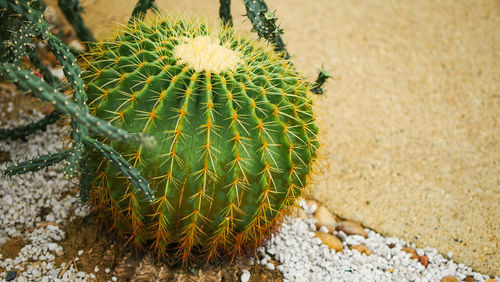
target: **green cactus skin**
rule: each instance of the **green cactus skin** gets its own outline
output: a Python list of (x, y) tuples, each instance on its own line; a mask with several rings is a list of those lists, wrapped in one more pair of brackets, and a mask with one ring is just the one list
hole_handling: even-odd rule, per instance
[(151, 148), (119, 141), (101, 140), (126, 158), (150, 184), (155, 200), (147, 201), (141, 192), (104, 158), (97, 154), (95, 158), (97, 166), (90, 196), (91, 203), (102, 219), (139, 247), (150, 246), (161, 256), (167, 255), (167, 250), (174, 248), (184, 264), (193, 262), (198, 258), (210, 260), (221, 255), (238, 255), (248, 247), (256, 247), (279, 226), (283, 216), (291, 212), (297, 198), (303, 195), (319, 145), (311, 101), (308, 97), (309, 85), (283, 56), (261, 46), (254, 41), (236, 37), (231, 29), (210, 32), (205, 24), (163, 17), (148, 23), (136, 20), (112, 40), (99, 43), (84, 57), (87, 61), (84, 74), (91, 113), (115, 126), (132, 134), (145, 133), (156, 138), (157, 145)]
[(48, 125), (56, 122), (60, 118), (61, 114), (59, 111), (54, 111), (49, 114), (40, 120), (29, 124), (10, 129), (0, 129), (0, 140), (10, 139), (13, 140), (25, 137), (40, 130), (45, 130)]

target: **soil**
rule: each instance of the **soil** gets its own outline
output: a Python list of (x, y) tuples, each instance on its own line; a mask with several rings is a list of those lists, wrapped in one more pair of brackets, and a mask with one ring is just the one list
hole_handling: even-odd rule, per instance
[[(283, 277), (280, 271), (276, 270), (272, 271), (258, 264), (252, 265), (249, 257), (243, 257), (232, 262), (228, 261), (222, 261), (210, 265), (185, 269), (180, 266), (172, 266), (166, 261), (158, 260), (149, 253), (138, 252), (128, 247), (124, 246), (123, 242), (104, 230), (102, 225), (96, 222), (93, 216), (78, 218), (68, 223), (65, 227), (60, 226), (66, 233), (66, 237), (60, 244), (64, 250), (64, 254), (56, 258), (54, 262), (57, 267), (63, 263), (67, 266), (73, 265), (76, 270), (94, 274), (97, 281), (110, 281), (114, 275), (120, 281), (155, 281), (159, 280), (172, 281), (239, 281), (243, 269), (249, 270), (251, 276), (250, 281), (282, 281)], [(12, 237), (8, 242), (1, 246), (0, 253), (4, 258), (14, 259), (25, 244), (23, 237)], [(80, 251), (84, 251), (81, 255), (77, 255)], [(110, 273), (105, 273), (108, 268)], [(97, 273), (94, 268), (98, 267)], [(64, 268), (60, 275), (64, 273)]]

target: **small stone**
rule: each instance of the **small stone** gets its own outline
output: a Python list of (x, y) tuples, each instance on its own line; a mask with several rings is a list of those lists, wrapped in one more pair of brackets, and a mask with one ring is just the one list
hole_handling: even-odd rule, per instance
[(51, 213), (47, 215), (45, 219), (47, 222), (55, 222), (55, 220), (56, 220), (54, 215)]
[(17, 272), (15, 271), (9, 271), (8, 273), (7, 271), (6, 279), (5, 277), (6, 281), (10, 281), (14, 280), (17, 276)]
[(445, 276), (447, 277), (443, 277), (441, 280), (441, 282), (460, 282), (460, 280), (455, 277), (451, 276)]
[(357, 251), (368, 256), (372, 254), (371, 250), (366, 247), (367, 246), (361, 245), (353, 245), (349, 248), (353, 250), (357, 250)]
[(466, 282), (475, 282), (475, 278), (474, 280), (473, 276), (469, 276), (471, 275), (467, 276), (466, 276), (463, 281)]
[(117, 277), (113, 276), (112, 275), (112, 279), (111, 277), (112, 281), (117, 281)]
[(69, 47), (76, 50), (80, 52), (84, 52), (86, 50), (85, 46), (81, 44), (78, 40), (73, 40), (68, 44), (68, 48)]
[(78, 252), (78, 256), (80, 256), (85, 252), (83, 250), (79, 250)]
[(331, 231), (325, 226), (320, 226), (319, 231), (324, 233), (328, 233)]
[(247, 270), (242, 270), (242, 274), (240, 278), (242, 282), (248, 282), (250, 278), (250, 272)]
[(105, 271), (105, 273), (109, 274), (111, 270), (109, 269), (111, 268), (106, 268)]
[(97, 266), (95, 266), (94, 271), (94, 272), (98, 273), (96, 272), (99, 272), (99, 267)]
[(414, 249), (405, 247), (400, 250), (409, 254), (411, 254), (411, 259), (415, 259), (418, 260), (419, 258), (419, 257)]
[(307, 200), (306, 203), (306, 207), (307, 205), (308, 212), (313, 213), (315, 213), (318, 207), (319, 206), (317, 202), (313, 200)]
[(328, 228), (329, 232), (333, 233), (336, 221), (336, 217), (325, 207), (323, 206), (319, 206), (316, 211), (314, 215), (314, 217), (316, 220), (316, 228), (318, 229), (322, 226), (324, 226)]
[(0, 163), (8, 161), (12, 160), (11, 159), (10, 153), (7, 151), (0, 151)]
[(343, 245), (341, 241), (336, 237), (333, 235), (321, 232), (315, 232), (315, 237), (319, 238), (322, 242), (322, 243), (326, 245), (331, 249), (333, 249), (337, 252), (342, 252), (343, 250)]
[(335, 226), (335, 230), (339, 230), (342, 231), (348, 235), (359, 235), (365, 237), (363, 238), (368, 238), (368, 234), (367, 233), (362, 227), (362, 226), (355, 222), (346, 220), (347, 221), (341, 221), (336, 223)]
[(421, 264), (425, 266), (426, 268), (429, 262), (429, 258), (425, 255), (423, 256), (421, 256), (419, 260)]
[(59, 67), (53, 68), (49, 67), (49, 70), (52, 75), (58, 79), (61, 80), (65, 77), (64, 74), (63, 68)]
[(492, 278), (489, 279), (488, 279), (484, 282), (496, 282), (498, 281)]

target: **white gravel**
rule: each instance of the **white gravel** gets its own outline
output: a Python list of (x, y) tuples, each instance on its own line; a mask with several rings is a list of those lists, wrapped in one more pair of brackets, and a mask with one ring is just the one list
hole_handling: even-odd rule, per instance
[[(306, 211), (310, 218), (306, 219), (288, 219), (280, 232), (259, 249), (260, 257), (257, 261), (271, 270), (276, 268), (282, 272), (286, 281), (439, 281), (445, 276), (454, 276), (461, 280), (471, 274), (476, 281), (484, 281), (490, 277), (472, 271), (470, 267), (456, 263), (444, 257), (433, 248), (416, 249), (418, 254), (428, 256), (430, 262), (426, 268), (419, 261), (410, 259), (410, 255), (400, 250), (404, 247), (416, 247), (398, 238), (387, 238), (365, 228), (369, 235), (367, 239), (360, 236), (347, 236), (336, 231), (335, 234), (345, 238), (343, 253), (336, 253), (314, 237), (315, 225), (312, 215), (315, 207)], [(80, 217), (88, 215), (88, 208), (82, 206), (77, 197), (62, 192), (74, 189), (74, 185), (64, 178), (62, 164), (51, 168), (20, 177), (0, 178), (0, 246), (16, 236), (24, 239), (25, 245), (14, 259), (0, 258), (0, 279), (5, 279), (9, 271), (17, 271), (17, 281), (78, 281), (95, 280), (94, 274), (88, 274), (77, 270), (74, 266), (54, 265), (55, 257), (63, 254), (64, 250), (58, 243), (65, 238), (65, 231), (58, 226), (63, 226), (68, 218)], [(12, 160), (22, 160), (35, 157), (40, 153), (60, 151), (61, 129), (53, 124), (46, 132), (29, 136), (28, 141), (0, 141), (0, 150), (10, 152)], [(372, 251), (372, 255), (367, 256), (349, 248), (353, 244), (362, 244)], [(10, 121), (8, 125), (0, 124), (1, 127), (10, 127), (20, 124), (25, 124), (27, 120)], [(243, 270), (241, 280), (247, 282), (250, 278), (250, 272)], [(40, 212), (43, 208), (47, 214), (44, 218), (40, 218)], [(0, 169), (4, 169), (7, 163), (1, 163)], [(36, 114), (34, 119), (41, 118), (41, 114)], [(64, 269), (66, 270), (61, 278), (58, 277)], [(329, 232), (324, 227), (321, 232)], [(389, 244), (394, 244), (394, 248), (389, 248)], [(271, 259), (280, 263), (275, 265)], [(94, 271), (98, 272), (99, 268), (95, 267)], [(79, 251), (80, 256), (84, 251)], [(106, 273), (111, 270), (105, 269)]]
[[(455, 262), (444, 257), (432, 248), (417, 249), (414, 245), (397, 238), (385, 237), (369, 229), (364, 229), (368, 234), (368, 239), (358, 235), (348, 236), (340, 230), (333, 233), (340, 238), (346, 238), (343, 242), (344, 249), (342, 253), (338, 253), (321, 243), (320, 239), (314, 237), (316, 229), (315, 220), (312, 215), (313, 211), (305, 209), (309, 217), (304, 220), (299, 218), (287, 219), (280, 232), (271, 238), (259, 251), (262, 258), (260, 264), (266, 266), (270, 269), (274, 268), (274, 263), (270, 265), (268, 261), (272, 258), (280, 263), (276, 268), (282, 272), (286, 281), (440, 281), (443, 277), (452, 276), (461, 280), (470, 275), (477, 281), (485, 281), (491, 277), (472, 271), (470, 267)], [(430, 259), (426, 268), (418, 260), (410, 259), (411, 255), (400, 250), (404, 247), (414, 248), (419, 256), (425, 255)], [(362, 254), (356, 250), (348, 249), (353, 245), (363, 245), (372, 251), (371, 255)], [(499, 277), (495, 277), (496, 281), (500, 281)], [(392, 248), (388, 246), (394, 244)], [(451, 257), (451, 253), (447, 255)]]
[[(49, 169), (10, 178), (0, 178), (0, 245), (4, 244), (14, 237), (21, 237), (25, 244), (15, 258), (3, 258), (0, 254), (0, 279), (6, 279), (8, 271), (16, 271), (16, 281), (85, 281), (93, 276), (78, 271), (72, 266), (67, 269), (61, 279), (57, 278), (66, 265), (54, 265), (54, 257), (62, 255), (64, 251), (59, 244), (65, 237), (65, 231), (59, 227), (64, 225), (69, 217), (85, 216), (89, 213), (87, 208), (81, 205), (78, 198), (64, 192), (74, 189), (74, 185), (64, 178), (62, 165), (58, 165)], [(27, 142), (0, 140), (0, 150), (9, 152), (11, 160), (23, 160), (50, 152), (55, 152), (61, 149), (61, 128), (51, 124), (44, 133), (30, 135)], [(9, 121), (9, 125), (1, 124), (5, 128), (11, 127), (39, 119), (43, 116), (38, 113), (32, 119), (24, 118), (18, 121)], [(4, 169), (8, 163), (1, 163), (0, 169)], [(42, 210), (46, 215), (41, 217)]]

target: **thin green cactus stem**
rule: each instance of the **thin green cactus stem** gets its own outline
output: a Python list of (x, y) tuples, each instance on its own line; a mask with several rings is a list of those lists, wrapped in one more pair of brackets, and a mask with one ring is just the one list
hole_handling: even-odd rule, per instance
[(65, 159), (72, 153), (72, 149), (68, 149), (56, 153), (46, 154), (32, 160), (20, 162), (15, 165), (7, 167), (3, 172), (6, 175), (18, 175), (36, 171), (40, 170), (46, 167), (54, 165)]
[(149, 146), (155, 145), (154, 139), (143, 134), (137, 134), (131, 135), (122, 129), (118, 129), (99, 119), (81, 110), (78, 105), (71, 101), (65, 96), (43, 81), (37, 76), (33, 74), (28, 70), (22, 69), (14, 65), (3, 62), (0, 66), (0, 76), (12, 82), (27, 91), (31, 91), (41, 100), (50, 102), (61, 112), (69, 115), (75, 120), (81, 123), (96, 133), (104, 136), (108, 138), (124, 141), (139, 143), (145, 142)]
[(230, 7), (231, 5), (231, 0), (220, 0), (220, 2), (219, 15), (222, 21), (223, 25), (232, 26), (233, 26), (233, 24)]
[(290, 59), (290, 56), (280, 35), (284, 32), (276, 24), (277, 19), (274, 12), (269, 12), (267, 5), (264, 0), (243, 0), (245, 5), (247, 14), (246, 15), (250, 20), (253, 26), (253, 31), (257, 32), (259, 37), (263, 37), (270, 42), (275, 46), (276, 51), (283, 52), (285, 59)]
[(70, 177), (77, 171), (80, 164), (80, 160), (86, 151), (82, 142), (78, 142), (73, 144), (73, 152), (67, 159), (68, 164), (67, 165), (65, 169), (65, 172), (68, 177)]
[(132, 13), (131, 19), (129, 20), (129, 24), (131, 24), (134, 20), (135, 19), (140, 19), (140, 20), (144, 19), (145, 16), (147, 12), (147, 10), (154, 7), (154, 0), (138, 0), (134, 9)]
[(322, 87), (325, 82), (326, 82), (328, 78), (331, 78), (331, 76), (329, 72), (322, 66), (321, 70), (319, 71), (318, 76), (312, 88), (311, 87), (311, 92), (312, 92), (319, 95), (324, 93), (324, 91)]
[(118, 152), (106, 144), (93, 139), (88, 137), (83, 140), (85, 144), (95, 149), (104, 155), (115, 168), (125, 175), (126, 179), (143, 193), (144, 197), (150, 201), (154, 201), (154, 196), (152, 191), (147, 181), (140, 174), (135, 167), (131, 166)]
[[(275, 12), (270, 12), (264, 0), (244, 0), (247, 13), (247, 17), (251, 20), (253, 27), (252, 31), (256, 31), (259, 37), (263, 37), (270, 42), (274, 44), (277, 51), (283, 52), (286, 59), (290, 59), (290, 56), (281, 37), (283, 30), (276, 25), (277, 19), (275, 16)], [(311, 92), (315, 94), (323, 94), (324, 92), (322, 88), (327, 79), (331, 77), (328, 73), (322, 69), (319, 73), (316, 81), (312, 87)]]
[(77, 35), (79, 39), (86, 43), (95, 41), (92, 33), (89, 28), (85, 25), (82, 17), (81, 16), (82, 8), (80, 5), (78, 0), (58, 0), (58, 4), (60, 8), (64, 14), (69, 23), (73, 26)]
[(13, 140), (23, 138), (27, 136), (40, 130), (45, 130), (48, 125), (56, 122), (61, 117), (61, 113), (59, 111), (55, 110), (40, 120), (29, 124), (10, 129), (0, 129), (0, 140), (10, 139)]
[(92, 165), (92, 160), (91, 153), (90, 155), (86, 149), (86, 154), (84, 154), (80, 160), (80, 179), (79, 183), (80, 189), (80, 198), (82, 203), (87, 203), (89, 198), (89, 194), (91, 190), (91, 187), (94, 176)]

